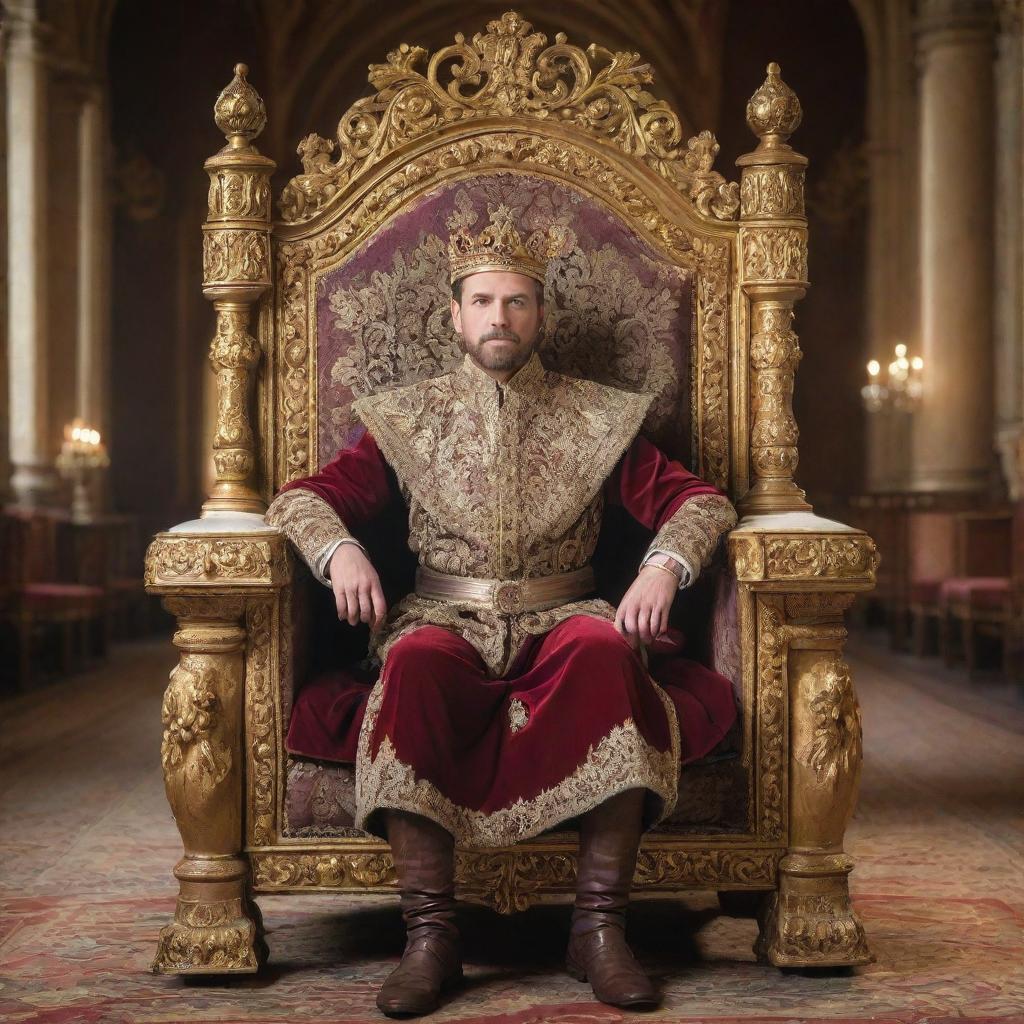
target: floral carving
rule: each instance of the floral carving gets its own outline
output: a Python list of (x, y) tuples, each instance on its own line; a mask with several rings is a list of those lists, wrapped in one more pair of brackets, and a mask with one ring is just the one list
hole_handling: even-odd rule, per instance
[(207, 231), (204, 235), (203, 253), (204, 285), (220, 283), (252, 283), (265, 285), (269, 283), (269, 247), (267, 234), (261, 230), (217, 229)]
[[(502, 914), (524, 911), (544, 893), (555, 891), (573, 892), (577, 860), (571, 850), (519, 848), (512, 850), (458, 850), (456, 854), (456, 882), (459, 898), (485, 905)], [(634, 890), (650, 889), (707, 888), (749, 885), (767, 888), (775, 883), (778, 852), (746, 849), (712, 851), (644, 848), (638, 855)], [(254, 885), (263, 891), (305, 888), (356, 890), (390, 888), (396, 884), (391, 854), (353, 850), (336, 853), (305, 853), (277, 852), (252, 854)]]
[(798, 98), (791, 88), (781, 79), (781, 69), (777, 63), (773, 62), (767, 66), (767, 78), (748, 102), (746, 110), (747, 123), (754, 134), (763, 137), (768, 136), (783, 140), (796, 130), (802, 119), (802, 109)]
[(164, 696), (161, 717), (164, 728), (161, 749), (161, 759), (165, 773), (184, 769), (187, 755), (194, 750), (196, 754), (191, 770), (197, 781), (211, 787), (222, 781), (231, 769), (232, 757), (230, 749), (213, 735), (220, 710), (217, 692), (217, 672), (197, 657), (186, 656), (172, 672), (169, 684)]
[(249, 823), (250, 841), (257, 845), (269, 844), (274, 839), (274, 817), (277, 764), (276, 732), (277, 722), (273, 680), (271, 618), (273, 605), (265, 600), (249, 604), (246, 613), (247, 640), (245, 690), (246, 737), (248, 755)]
[(758, 670), (759, 745), (758, 776), (760, 786), (759, 817), (760, 838), (769, 842), (779, 842), (785, 835), (783, 778), (784, 737), (786, 714), (786, 660), (788, 640), (781, 610), (769, 599), (761, 598), (758, 602), (759, 625), (757, 658)]
[(282, 541), (219, 538), (212, 541), (172, 534), (159, 535), (151, 544), (147, 552), (145, 581), (147, 586), (186, 582), (213, 582), (219, 580), (266, 583), (284, 580), (287, 569)]
[(782, 164), (778, 165), (744, 168), (740, 193), (741, 201), (741, 213), (744, 218), (769, 217), (803, 217), (805, 208), (804, 191), (804, 168), (797, 165)]
[[(331, 162), (332, 143), (317, 136), (307, 137), (299, 147), (305, 173), (292, 180), (281, 193), (280, 208), (286, 222), (310, 218), (349, 183), (404, 144), (452, 124), (486, 116), (526, 116), (568, 124), (645, 162), (686, 194), (705, 217), (734, 219), (739, 205), (738, 187), (710, 168), (719, 147), (708, 131), (684, 143), (681, 122), (670, 106), (644, 89), (653, 79), (650, 67), (631, 51), (612, 52), (593, 44), (585, 51), (569, 43), (564, 33), (558, 33), (553, 45), (518, 14), (511, 11), (488, 23), (487, 32), (475, 34), (469, 43), (460, 32), (453, 43), (431, 55), (423, 48), (405, 44), (388, 54), (386, 64), (370, 65), (369, 82), (377, 93), (358, 101), (342, 116), (338, 128), (338, 157)], [(417, 69), (426, 63), (426, 74)]]
[(806, 282), (808, 277), (806, 235), (805, 230), (794, 228), (755, 228), (744, 232), (742, 245), (744, 277), (746, 281), (787, 281)]
[(212, 172), (208, 197), (208, 220), (250, 218), (266, 221), (270, 219), (270, 189), (268, 180), (264, 174), (222, 168)]

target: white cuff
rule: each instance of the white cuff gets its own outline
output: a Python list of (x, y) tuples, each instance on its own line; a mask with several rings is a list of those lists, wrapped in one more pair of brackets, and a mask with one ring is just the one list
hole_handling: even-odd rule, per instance
[(679, 563), (682, 570), (682, 576), (679, 584), (678, 589), (684, 589), (692, 584), (696, 577), (694, 572), (688, 561), (679, 554), (675, 552), (660, 548), (656, 548), (648, 552), (641, 564), (641, 568), (645, 565), (654, 554), (664, 554), (669, 556)]
[(355, 538), (342, 538), (330, 542), (317, 559), (314, 574), (319, 581), (328, 587), (332, 586), (331, 581), (327, 573), (332, 556), (340, 545), (346, 543), (353, 543), (366, 553), (365, 547)]

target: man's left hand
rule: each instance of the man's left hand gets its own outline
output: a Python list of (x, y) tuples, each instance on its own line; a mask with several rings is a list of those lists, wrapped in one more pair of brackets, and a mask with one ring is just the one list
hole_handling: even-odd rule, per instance
[(670, 608), (678, 590), (678, 578), (672, 573), (648, 565), (642, 568), (622, 599), (616, 611), (615, 627), (627, 639), (635, 651), (641, 643), (649, 645), (667, 629)]

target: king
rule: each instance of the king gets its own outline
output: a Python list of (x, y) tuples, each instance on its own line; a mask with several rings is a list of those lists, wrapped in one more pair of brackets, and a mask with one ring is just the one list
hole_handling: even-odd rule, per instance
[[(625, 942), (625, 917), (642, 833), (670, 816), (676, 803), (680, 766), (709, 752), (732, 726), (737, 711), (729, 680), (690, 660), (664, 659), (673, 669), (656, 680), (648, 669), (649, 650), (670, 642), (669, 612), (677, 591), (692, 584), (737, 516), (726, 495), (659, 451), (640, 431), (653, 397), (547, 370), (536, 350), (543, 317), (546, 265), (554, 253), (554, 232), (535, 231), (524, 240), (507, 207), (497, 206), (477, 236), (461, 228), (450, 240), (451, 315), (464, 356), (455, 371), (358, 399), (353, 407), (365, 431), (316, 473), (283, 486), (266, 513), (334, 596), (340, 620), (371, 625), (370, 653), (381, 663), (377, 679), (296, 705), (288, 730), (290, 752), (355, 763), (357, 827), (388, 840), (393, 853), (407, 938), (401, 961), (382, 986), (376, 1004), (388, 1016), (429, 1013), (463, 973), (454, 884), (454, 845), (505, 846), (557, 827), (577, 827), (581, 843), (565, 967), (607, 1004), (653, 1009), (661, 998)], [(619, 504), (654, 536), (617, 608), (596, 595), (592, 559), (607, 504)], [(414, 590), (390, 608), (359, 534), (394, 502), (408, 509), (408, 545), (419, 557)]]

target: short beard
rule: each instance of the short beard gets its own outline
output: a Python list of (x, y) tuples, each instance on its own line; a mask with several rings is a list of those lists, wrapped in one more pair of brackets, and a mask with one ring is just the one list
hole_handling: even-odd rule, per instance
[[(479, 337), (475, 344), (469, 345), (463, 340), (462, 345), (477, 363), (489, 370), (502, 371), (515, 370), (524, 365), (529, 360), (534, 345), (523, 346), (520, 334), (509, 329), (492, 329)], [(484, 343), (497, 339), (509, 339), (515, 342), (518, 347), (512, 351), (490, 352)]]

